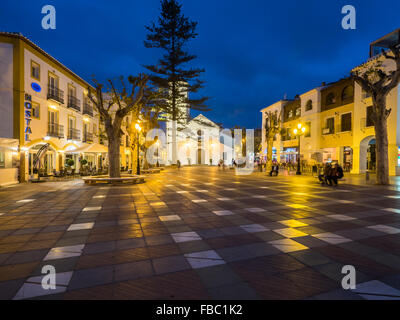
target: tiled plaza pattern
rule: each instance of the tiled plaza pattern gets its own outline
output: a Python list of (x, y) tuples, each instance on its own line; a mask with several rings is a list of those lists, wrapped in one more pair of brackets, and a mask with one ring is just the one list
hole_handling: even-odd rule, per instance
[[(259, 174), (248, 176), (235, 176), (232, 171), (219, 171), (215, 168), (193, 167), (175, 171), (166, 171), (148, 178), (145, 184), (130, 186), (87, 186), (78, 180), (66, 182), (51, 182), (38, 185), (26, 184), (0, 190), (0, 299), (52, 298), (57, 299), (387, 299), (400, 298), (400, 193), (393, 187), (382, 187), (341, 185), (337, 188), (325, 187), (306, 177), (272, 178)], [(341, 290), (342, 270), (343, 265), (353, 265), (357, 271), (357, 289), (352, 291)], [(42, 266), (53, 265), (57, 273), (57, 286), (55, 290), (42, 290)]]

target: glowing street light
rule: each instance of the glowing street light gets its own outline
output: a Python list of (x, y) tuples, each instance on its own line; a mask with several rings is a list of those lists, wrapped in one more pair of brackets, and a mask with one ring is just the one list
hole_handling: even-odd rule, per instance
[(300, 158), (300, 144), (301, 140), (300, 138), (306, 131), (307, 130), (305, 126), (304, 126), (300, 123), (298, 123), (297, 128), (294, 129), (293, 132), (298, 138), (298, 155), (297, 166), (297, 170), (296, 175), (301, 175)]

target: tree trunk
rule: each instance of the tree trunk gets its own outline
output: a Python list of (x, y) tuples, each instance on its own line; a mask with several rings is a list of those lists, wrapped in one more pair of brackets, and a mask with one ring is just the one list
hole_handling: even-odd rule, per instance
[(172, 120), (172, 164), (177, 164), (177, 139), (176, 141), (177, 135), (177, 122), (176, 120)]
[(109, 174), (110, 178), (119, 178), (120, 176), (120, 147), (121, 139), (118, 134), (115, 133), (111, 135), (109, 133), (108, 137), (108, 141), (109, 161)]
[(268, 137), (267, 140), (267, 157), (266, 172), (268, 173), (270, 172), (272, 168), (272, 164), (273, 144), (273, 138)]
[[(384, 115), (378, 115), (374, 121), (376, 141), (376, 164), (377, 184), (384, 185), (389, 184), (389, 171), (388, 148), (387, 120)], [(385, 107), (382, 109), (385, 110)]]

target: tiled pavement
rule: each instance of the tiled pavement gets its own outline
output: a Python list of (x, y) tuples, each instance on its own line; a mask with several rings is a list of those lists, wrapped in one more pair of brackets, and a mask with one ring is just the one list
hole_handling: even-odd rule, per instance
[[(400, 194), (395, 187), (384, 187), (341, 185), (337, 188), (323, 187), (308, 177), (266, 177), (260, 174), (249, 176), (235, 176), (232, 171), (219, 172), (216, 168), (194, 167), (175, 171), (167, 171), (150, 177), (145, 184), (130, 186), (86, 186), (79, 181), (45, 183), (39, 185), (27, 184), (0, 190), (0, 299), (50, 298), (57, 299), (400, 299)], [(343, 265), (353, 265), (357, 272), (357, 288), (352, 291), (341, 290), (342, 270)], [(55, 267), (57, 274), (56, 290), (42, 290), (42, 267), (48, 265)]]

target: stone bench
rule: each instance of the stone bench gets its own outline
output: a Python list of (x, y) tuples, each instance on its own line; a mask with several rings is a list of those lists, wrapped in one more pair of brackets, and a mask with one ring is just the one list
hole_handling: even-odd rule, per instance
[(105, 176), (85, 177), (83, 179), (84, 183), (89, 185), (98, 184), (126, 184), (130, 183), (133, 184), (144, 183), (145, 181), (145, 177), (143, 176), (132, 175), (130, 176), (122, 176), (119, 178), (112, 178)]
[(157, 169), (159, 168), (155, 169), (147, 169), (141, 170), (141, 173), (146, 174), (151, 174), (160, 173), (161, 171), (161, 169)]

